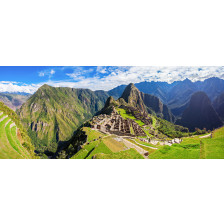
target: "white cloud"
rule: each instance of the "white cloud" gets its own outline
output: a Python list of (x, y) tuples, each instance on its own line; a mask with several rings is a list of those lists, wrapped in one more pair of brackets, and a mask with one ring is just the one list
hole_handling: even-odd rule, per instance
[(38, 73), (39, 77), (43, 77), (48, 76), (49, 79), (51, 79), (55, 73), (55, 70), (53, 69), (50, 70), (42, 71)]
[(32, 94), (42, 85), (40, 84), (35, 84), (37, 85), (33, 84), (29, 85), (24, 84), (18, 85), (20, 84), (16, 84), (16, 82), (11, 82), (4, 81), (0, 82), (0, 92), (7, 92), (11, 93), (18, 92), (22, 92)]
[[(55, 81), (49, 79), (49, 81), (45, 83), (55, 87), (87, 88), (93, 90), (109, 90), (113, 88), (123, 84), (136, 83), (146, 81), (160, 81), (172, 83), (173, 81), (183, 80), (187, 78), (193, 81), (202, 81), (208, 78), (213, 77), (218, 77), (224, 79), (224, 67), (215, 67), (204, 66), (200, 67), (98, 67), (94, 69), (90, 68), (88, 69), (84, 69), (80, 67), (74, 67), (74, 72), (70, 74), (65, 74), (74, 80), (67, 81), (69, 80)], [(0, 84), (0, 92), (23, 92), (32, 93), (36, 91), (44, 83), (40, 83), (37, 85), (20, 85), (15, 82), (2, 81)], [(51, 70), (47, 73), (51, 75), (55, 74), (55, 70)], [(90, 72), (95, 72), (93, 77), (89, 77)]]

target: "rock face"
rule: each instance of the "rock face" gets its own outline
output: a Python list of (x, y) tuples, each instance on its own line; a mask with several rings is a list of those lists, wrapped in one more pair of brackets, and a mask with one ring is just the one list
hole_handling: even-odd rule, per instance
[(102, 109), (108, 97), (107, 93), (103, 91), (93, 91), (86, 89), (62, 88), (64, 87), (56, 88), (47, 85), (43, 85), (34, 95), (32, 95), (29, 99), (20, 109), (18, 113), (23, 123), (29, 131), (30, 135), (33, 139), (33, 141), (39, 144), (35, 147), (40, 147), (45, 144), (46, 146), (52, 142), (67, 141), (65, 140), (70, 139), (76, 129), (85, 121), (89, 119), (98, 111)]
[(215, 100), (214, 99), (213, 106), (218, 114), (223, 121), (224, 119), (224, 93), (220, 94)]
[(136, 88), (134, 84), (129, 84), (125, 89), (120, 99), (121, 100), (122, 99), (128, 104), (138, 109), (143, 112), (147, 112), (151, 114), (156, 113), (154, 114), (162, 118), (171, 122), (174, 122), (174, 117), (171, 112), (165, 104), (163, 104), (159, 98), (155, 96), (149, 94), (145, 94), (141, 92)]
[(182, 118), (176, 122), (176, 123), (185, 127), (188, 127), (190, 131), (194, 131), (196, 127), (201, 129), (205, 128), (208, 130), (212, 130), (213, 128), (217, 128), (221, 126), (222, 122), (215, 111), (211, 104), (211, 102), (207, 95), (203, 92), (197, 92), (192, 96), (190, 101), (189, 106), (183, 113)]

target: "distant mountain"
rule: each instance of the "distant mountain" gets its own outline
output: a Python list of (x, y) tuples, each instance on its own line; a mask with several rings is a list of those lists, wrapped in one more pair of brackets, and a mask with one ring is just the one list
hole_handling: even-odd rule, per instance
[(134, 84), (129, 84), (125, 89), (121, 97), (122, 100), (123, 98), (125, 102), (132, 106), (137, 108), (141, 111), (144, 111), (151, 114), (155, 113), (155, 115), (171, 122), (173, 122), (175, 118), (174, 117), (171, 112), (165, 104), (163, 104), (161, 100), (157, 97), (149, 94), (145, 94), (141, 92), (136, 88)]
[(0, 93), (0, 101), (4, 103), (4, 104), (10, 108), (15, 111), (15, 110), (20, 108), (22, 105), (22, 104), (26, 102), (30, 96), (30, 94), (25, 94), (27, 95), (22, 94), (8, 93)]
[(198, 82), (194, 83), (197, 85), (198, 90), (202, 91), (206, 93), (212, 102), (218, 95), (219, 95), (224, 92), (224, 80), (216, 77), (211, 78), (207, 79), (202, 82)]
[(217, 97), (216, 98), (213, 102), (213, 106), (220, 117), (221, 118), (224, 120), (224, 92)]
[(116, 99), (120, 98), (125, 89), (127, 85), (121, 85), (117, 87), (116, 87), (113, 89), (109, 91), (108, 92), (109, 95)]
[(86, 89), (78, 89), (62, 87), (56, 88), (47, 85), (43, 85), (34, 95), (32, 95), (29, 99), (20, 109), (18, 113), (23, 123), (28, 130), (31, 137), (37, 148), (41, 148), (43, 146), (48, 146), (52, 143), (57, 143), (60, 141), (66, 141), (72, 136), (74, 131), (85, 121), (89, 119), (98, 111), (103, 107), (108, 97), (107, 93), (103, 91), (93, 91)]
[(188, 108), (184, 111), (181, 119), (177, 120), (176, 124), (181, 125), (185, 127), (188, 127), (190, 131), (194, 131), (196, 127), (201, 129), (205, 128), (208, 130), (212, 130), (212, 129), (220, 127), (222, 124), (222, 122), (215, 111), (211, 104), (211, 102), (207, 95), (203, 92), (195, 92), (191, 98)]
[[(136, 83), (135, 85), (141, 92), (145, 93), (159, 97), (162, 102), (167, 105), (172, 112), (175, 116), (179, 117), (187, 107), (189, 103), (191, 97), (195, 92), (202, 91), (206, 93), (209, 97), (212, 102), (218, 95), (224, 92), (224, 80), (214, 77), (215, 78), (210, 78), (203, 81), (192, 82), (191, 80), (187, 79), (181, 81), (177, 81), (170, 84), (165, 82), (146, 82)], [(109, 91), (108, 90), (108, 94), (112, 96), (116, 99), (122, 96), (122, 92), (126, 86), (122, 85), (115, 88)]]

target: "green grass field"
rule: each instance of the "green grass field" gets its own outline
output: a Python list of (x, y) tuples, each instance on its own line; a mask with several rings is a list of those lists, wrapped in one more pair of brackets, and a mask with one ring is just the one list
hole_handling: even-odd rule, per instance
[(214, 131), (213, 138), (209, 137), (204, 139), (199, 136), (195, 136), (183, 138), (183, 142), (179, 144), (174, 144), (171, 146), (155, 146), (159, 149), (153, 153), (149, 155), (150, 160), (151, 159), (224, 159), (224, 127), (221, 128)]
[(224, 127), (221, 128), (216, 130), (215, 131), (212, 138), (203, 139), (202, 141), (201, 148), (201, 158), (204, 159), (224, 159)]

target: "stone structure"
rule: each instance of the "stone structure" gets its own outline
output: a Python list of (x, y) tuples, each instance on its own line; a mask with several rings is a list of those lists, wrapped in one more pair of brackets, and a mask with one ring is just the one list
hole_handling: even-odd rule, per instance
[(117, 112), (114, 112), (110, 115), (102, 114), (93, 118), (91, 128), (99, 130), (105, 133), (109, 133), (124, 136), (146, 136), (145, 132), (142, 129), (134, 120), (129, 119), (125, 119), (120, 116)]

